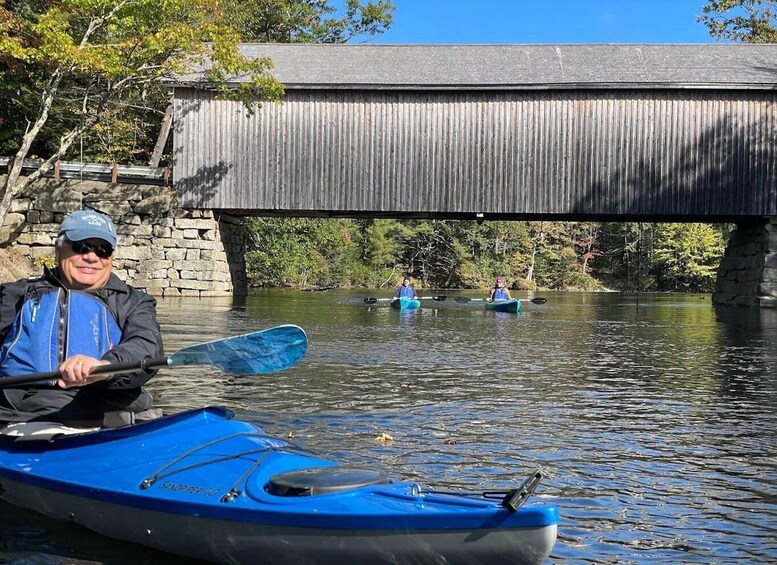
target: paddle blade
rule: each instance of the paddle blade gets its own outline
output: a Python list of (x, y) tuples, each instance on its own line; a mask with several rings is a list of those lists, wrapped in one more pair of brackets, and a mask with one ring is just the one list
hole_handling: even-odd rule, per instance
[(531, 302), (535, 304), (543, 304), (547, 302), (547, 299), (542, 297), (538, 297), (531, 299)]
[(302, 329), (294, 325), (283, 325), (265, 330), (204, 343), (181, 349), (168, 358), (168, 366), (197, 365), (213, 365), (227, 372), (246, 374), (258, 374), (275, 372), (292, 367), (304, 356), (307, 348), (307, 337)]
[(364, 303), (369, 304), (373, 304), (377, 302), (377, 298), (373, 297), (368, 297), (363, 299)]

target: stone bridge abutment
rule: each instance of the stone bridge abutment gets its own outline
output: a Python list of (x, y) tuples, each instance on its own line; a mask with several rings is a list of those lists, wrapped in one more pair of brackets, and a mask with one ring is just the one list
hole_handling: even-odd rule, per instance
[(47, 179), (37, 183), (13, 202), (11, 210), (2, 229), (2, 239), (12, 243), (12, 248), (22, 255), (29, 257), (38, 265), (53, 263), (54, 243), (59, 225), (66, 214), (80, 208), (90, 208), (103, 212), (114, 220), (118, 235), (118, 243), (114, 258), (114, 272), (125, 281), (158, 297), (203, 297), (241, 295), (247, 292), (243, 233), (238, 218), (208, 210), (185, 210), (176, 206), (176, 194), (172, 187), (136, 184), (108, 184), (100, 181), (80, 180), (55, 181)]
[(716, 289), (713, 295), (713, 302), (717, 304), (755, 306), (777, 308), (777, 216), (738, 224), (736, 229), (730, 235), (726, 250), (718, 271)]

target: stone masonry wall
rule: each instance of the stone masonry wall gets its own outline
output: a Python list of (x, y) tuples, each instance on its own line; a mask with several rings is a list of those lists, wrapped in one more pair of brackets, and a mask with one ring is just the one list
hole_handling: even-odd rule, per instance
[(113, 184), (83, 180), (56, 181), (47, 179), (40, 181), (14, 201), (0, 233), (0, 241), (23, 255), (37, 261), (54, 255), (53, 243), (60, 223), (68, 213), (81, 208), (90, 208), (106, 214), (116, 223), (118, 238), (113, 264), (115, 272), (122, 280), (155, 296), (182, 296), (205, 297), (247, 293), (243, 234), (238, 219), (224, 215), (215, 216), (211, 210), (183, 210), (176, 208), (175, 191), (170, 187), (147, 185)]
[(777, 218), (739, 226), (731, 235), (718, 272), (716, 290), (713, 294), (713, 302), (717, 304), (728, 304), (777, 308)]

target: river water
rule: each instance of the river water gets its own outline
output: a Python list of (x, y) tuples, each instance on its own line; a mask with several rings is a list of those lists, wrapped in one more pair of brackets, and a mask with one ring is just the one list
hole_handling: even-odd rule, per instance
[[(550, 292), (544, 305), (526, 302), (520, 315), (487, 312), (479, 302), (457, 303), (450, 292), (445, 301), (425, 300), (420, 311), (396, 312), (383, 303), (364, 304), (365, 293), (333, 290), (327, 292), (269, 291), (252, 295), (246, 301), (181, 299), (160, 301), (158, 311), (168, 354), (188, 345), (286, 323), (301, 325), (309, 336), (309, 353), (295, 368), (265, 376), (232, 376), (205, 368), (164, 370), (150, 384), (159, 405), (169, 412), (215, 404), (232, 408), (240, 418), (258, 421), (267, 431), (342, 461), (384, 467), (394, 476), (430, 486), (490, 490), (509, 489), (540, 468), (546, 476), (535, 495), (558, 505), (561, 520), (558, 539), (549, 563), (777, 563), (777, 311), (713, 308), (708, 295), (637, 295)], [(130, 544), (118, 542), (2, 504), (0, 508), (0, 562), (17, 564), (190, 563)], [(377, 441), (385, 433), (394, 441)]]

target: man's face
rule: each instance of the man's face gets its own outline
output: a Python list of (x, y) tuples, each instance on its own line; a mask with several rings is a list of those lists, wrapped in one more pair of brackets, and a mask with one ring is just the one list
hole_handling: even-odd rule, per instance
[[(56, 257), (63, 283), (69, 288), (79, 290), (98, 289), (104, 287), (111, 275), (112, 265), (112, 257), (102, 257), (98, 256), (99, 249), (110, 250), (110, 245), (101, 239), (93, 238), (73, 243), (66, 240), (62, 246), (56, 249)], [(79, 251), (74, 251), (73, 246)]]
[(410, 282), (410, 280), (408, 279), (404, 279), (403, 282), (403, 286), (409, 286)]

